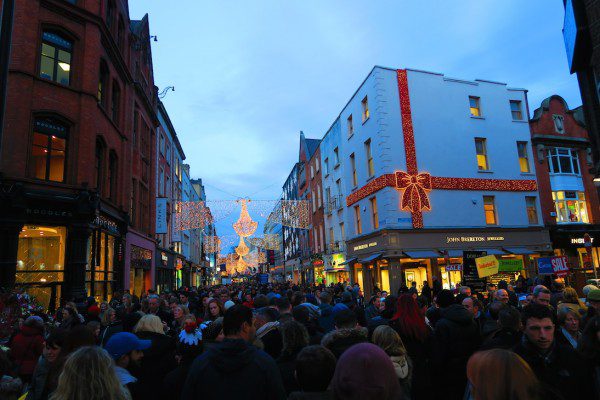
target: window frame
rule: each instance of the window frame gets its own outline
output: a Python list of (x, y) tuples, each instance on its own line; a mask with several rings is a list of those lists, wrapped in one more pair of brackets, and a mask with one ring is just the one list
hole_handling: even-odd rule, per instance
[[(495, 196), (484, 195), (483, 198), (484, 214), (486, 225), (491, 226), (495, 226), (499, 225), (498, 220), (498, 215), (497, 208), (495, 204)], [(488, 222), (488, 212), (492, 211), (493, 219), (493, 223)], [(491, 210), (487, 209), (486, 210), (486, 206), (490, 206), (491, 204), (492, 208)]]
[(373, 230), (379, 229), (378, 209), (377, 200), (376, 196), (370, 198), (371, 213)]
[(351, 168), (352, 179), (353, 187), (357, 187), (358, 185), (358, 180), (356, 168), (356, 164), (355, 153), (351, 153), (349, 157), (350, 158)]
[(364, 95), (366, 96), (361, 100), (362, 116), (362, 123), (364, 124), (370, 117), (370, 110), (368, 102), (368, 95)]
[[(469, 102), (470, 116), (474, 118), (483, 118), (481, 108), (481, 98), (478, 96), (469, 96)], [(472, 107), (471, 100), (475, 100), (476, 104), (476, 107)], [(475, 112), (474, 114), (473, 110), (477, 110), (476, 114)]]
[(367, 163), (367, 175), (369, 179), (375, 175), (374, 163), (374, 160), (372, 154), (371, 144), (372, 142), (370, 137), (368, 140), (364, 142), (366, 155)]
[[(550, 174), (563, 175), (568, 175), (581, 176), (581, 170), (579, 162), (579, 157), (578, 150), (574, 148), (562, 147), (552, 147), (548, 149), (548, 166)], [(564, 172), (562, 167), (561, 158), (565, 158), (568, 157), (571, 170), (570, 172)], [(558, 173), (555, 169), (555, 162), (559, 169)], [(566, 152), (569, 154), (560, 154), (560, 152)]]
[[(487, 149), (487, 138), (477, 137), (474, 140), (476, 148), (476, 158), (478, 170), (480, 172), (490, 171), (490, 166), (488, 154)], [(482, 168), (480, 164), (480, 156), (485, 160), (485, 168)], [(482, 143), (481, 144), (482, 153), (479, 154), (478, 143)]]
[(354, 211), (355, 229), (356, 235), (361, 235), (362, 233), (362, 227), (361, 214), (360, 207), (361, 206), (358, 205), (354, 206)]
[[(34, 118), (31, 133), (31, 142), (29, 148), (28, 167), (32, 178), (40, 181), (66, 183), (68, 161), (69, 135), (71, 127), (60, 119), (50, 116), (38, 116)], [(53, 149), (52, 140), (55, 137), (64, 141), (64, 156), (62, 168), (63, 172), (61, 181), (51, 179), (51, 163), (53, 150), (60, 151), (59, 149)], [(45, 159), (45, 169), (43, 178), (36, 176), (35, 160), (33, 152), (35, 147), (41, 147), (41, 145), (35, 144), (35, 135), (46, 136), (46, 144), (43, 148), (46, 154)], [(44, 132), (44, 127), (49, 130)], [(51, 132), (52, 128), (56, 129)]]
[[(517, 141), (517, 149), (520, 169), (521, 173), (531, 173), (531, 169), (529, 161), (528, 146), (528, 141)], [(526, 170), (524, 170), (523, 166), (526, 166)]]
[[(570, 191), (561, 190), (557, 191), (552, 191), (552, 198), (556, 215), (555, 219), (557, 224), (571, 224), (575, 223), (584, 224), (589, 224), (590, 216), (588, 212), (587, 204), (588, 202), (583, 191)], [(568, 202), (574, 202), (578, 212), (578, 221), (566, 220), (561, 220), (562, 214), (558, 203), (563, 203), (563, 210), (570, 210)], [(575, 193), (575, 197), (566, 197), (569, 192)]]
[[(526, 209), (528, 220), (528, 224), (531, 225), (538, 225), (539, 223), (539, 217), (537, 209), (537, 198), (534, 196), (526, 196), (525, 199), (526, 205)], [(535, 217), (535, 219), (532, 218), (532, 212)]]
[[(513, 121), (523, 121), (522, 101), (520, 100), (509, 100), (511, 115)], [(513, 109), (513, 105), (516, 105), (518, 109), (516, 110)], [(518, 113), (519, 118), (515, 118), (515, 113)]]
[[(39, 53), (38, 74), (38, 78), (48, 81), (70, 88), (73, 80), (73, 71), (75, 47), (75, 42), (71, 37), (67, 36), (61, 31), (49, 28), (47, 29), (43, 29), (40, 39)], [(68, 81), (66, 84), (58, 80), (58, 69), (61, 62), (59, 58), (59, 50), (66, 52), (70, 55), (69, 66), (68, 76)], [(50, 57), (43, 54), (44, 45), (52, 47), (54, 51), (53, 57), (51, 58), (53, 63), (52, 68), (52, 76), (48, 78), (49, 77), (42, 76), (42, 64), (44, 57)], [(61, 40), (70, 45), (70, 49), (66, 44), (62, 45), (49, 39), (44, 37), (46, 34), (50, 35), (54, 35), (57, 37), (57, 41)]]
[(347, 127), (348, 137), (352, 137), (354, 134), (353, 120), (353, 116), (354, 115), (350, 114), (347, 119)]

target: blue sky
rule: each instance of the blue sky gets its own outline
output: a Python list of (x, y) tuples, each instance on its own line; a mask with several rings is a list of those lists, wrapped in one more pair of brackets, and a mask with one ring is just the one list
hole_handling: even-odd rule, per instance
[(209, 199), (234, 199), (231, 195), (268, 199), (278, 199), (282, 185), (298, 155), (299, 130), (303, 130), (308, 138), (321, 138), (352, 94), (374, 65), (423, 69), (463, 79), (489, 79), (528, 89), (531, 113), (544, 98), (556, 93), (562, 95), (572, 108), (581, 104), (576, 77), (569, 74), (562, 35), (564, 11), (561, 0), (442, 0), (418, 1), (396, 0), (225, 0), (212, 2), (196, 0), (129, 0), (131, 19), (138, 19), (149, 13), (151, 33), (159, 38), (153, 45), (155, 83), (160, 88), (172, 85), (176, 87), (164, 100), (186, 154), (193, 178), (203, 178)]

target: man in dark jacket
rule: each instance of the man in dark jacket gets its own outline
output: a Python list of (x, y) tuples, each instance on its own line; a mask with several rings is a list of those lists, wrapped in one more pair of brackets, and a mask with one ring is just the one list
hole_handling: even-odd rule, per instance
[(281, 323), (277, 320), (279, 316), (276, 310), (268, 307), (264, 307), (256, 311), (254, 322), (254, 325), (256, 329), (256, 338), (259, 339), (265, 352), (274, 359), (277, 359), (280, 355), (282, 350), (283, 344), (282, 336), (278, 328)]
[(520, 314), (515, 308), (509, 307), (504, 307), (499, 313), (498, 321), (499, 329), (492, 333), (484, 342), (480, 349), (481, 350), (486, 350), (498, 348), (503, 349), (511, 349), (520, 342), (521, 338), (520, 325), (521, 327)]
[(522, 314), (522, 320), (524, 327), (523, 336), (520, 343), (514, 348), (515, 352), (527, 362), (540, 381), (545, 390), (555, 394), (559, 394), (558, 398), (573, 399), (584, 399), (593, 398), (592, 378), (590, 372), (585, 368), (585, 364), (579, 354), (571, 348), (557, 344), (554, 338), (555, 329), (553, 311), (545, 305), (531, 304), (524, 308)]
[(278, 367), (273, 359), (265, 353), (251, 345), (254, 339), (256, 331), (252, 321), (253, 317), (250, 309), (242, 305), (235, 305), (226, 311), (224, 318), (223, 327), (225, 337), (224, 341), (211, 348), (195, 360), (190, 371), (183, 390), (182, 400), (214, 400), (231, 399), (266, 400), (282, 399), (286, 397)]
[(329, 332), (334, 329), (333, 314), (333, 306), (331, 305), (332, 297), (331, 292), (323, 291), (320, 297), (321, 303), (318, 305), (321, 310), (321, 315), (318, 322), (320, 326), (325, 332)]
[(337, 359), (350, 347), (356, 344), (368, 341), (367, 333), (367, 329), (358, 326), (356, 315), (352, 310), (346, 309), (336, 313), (334, 319), (336, 330), (329, 333), (323, 337), (321, 344), (328, 349), (335, 355)]
[(434, 369), (434, 376), (438, 377), (436, 386), (437, 398), (461, 399), (467, 382), (466, 375), (466, 369), (467, 361), (480, 345), (480, 335), (472, 314), (463, 305), (451, 303), (452, 296), (447, 294), (448, 290), (442, 290), (437, 297), (441, 317), (435, 326), (434, 335), (434, 348), (432, 354), (432, 362)]

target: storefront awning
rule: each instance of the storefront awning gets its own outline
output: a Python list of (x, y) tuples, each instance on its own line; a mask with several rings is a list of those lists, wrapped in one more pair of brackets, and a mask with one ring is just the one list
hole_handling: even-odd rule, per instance
[(458, 249), (448, 249), (450, 250), (446, 250), (450, 258), (456, 258), (463, 257), (463, 250)]
[(342, 263), (338, 264), (339, 266), (348, 265), (354, 264), (359, 259), (355, 258), (350, 258), (352, 259), (349, 259)]
[(359, 262), (363, 264), (372, 262), (382, 258), (382, 257), (384, 253), (382, 252), (378, 253), (376, 253), (366, 258), (362, 259), (359, 260)]
[(535, 254), (535, 252), (529, 249), (521, 247), (506, 247), (503, 249), (511, 253), (519, 255), (526, 255)]
[(442, 257), (441, 256), (438, 252), (431, 250), (424, 250), (422, 251), (404, 251), (403, 253), (408, 257), (414, 259), (438, 258)]
[(487, 252), (487, 255), (506, 255), (506, 252), (503, 251), (498, 249), (476, 249), (479, 251), (483, 251)]

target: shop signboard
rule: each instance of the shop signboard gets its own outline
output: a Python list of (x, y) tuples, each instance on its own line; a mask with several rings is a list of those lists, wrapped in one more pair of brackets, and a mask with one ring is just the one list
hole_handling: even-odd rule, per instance
[(499, 272), (519, 272), (524, 269), (523, 266), (523, 260), (519, 259), (500, 259), (499, 262)]
[(461, 264), (449, 264), (445, 266), (445, 268), (446, 272), (457, 271), (462, 271), (463, 269), (463, 265)]
[(479, 278), (482, 278), (497, 274), (499, 270), (499, 262), (497, 258), (493, 255), (481, 257), (475, 259), (478, 274)]
[(569, 269), (567, 263), (567, 257), (551, 257), (551, 262), (554, 274), (555, 274), (559, 277), (563, 277), (567, 275), (568, 275)]
[(538, 266), (538, 274), (542, 275), (545, 274), (553, 274), (553, 269), (551, 261), (552, 257), (542, 257), (544, 258), (540, 258), (537, 260)]
[(487, 255), (487, 251), (463, 251), (463, 285), (471, 287), (473, 291), (481, 292), (485, 290), (486, 284), (485, 279), (481, 279), (478, 275), (475, 260), (476, 258), (483, 257)]
[(168, 233), (167, 226), (167, 198), (156, 198), (156, 224), (155, 233), (160, 234), (164, 234)]

